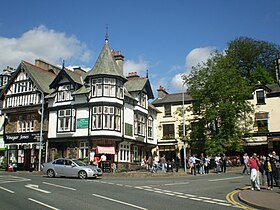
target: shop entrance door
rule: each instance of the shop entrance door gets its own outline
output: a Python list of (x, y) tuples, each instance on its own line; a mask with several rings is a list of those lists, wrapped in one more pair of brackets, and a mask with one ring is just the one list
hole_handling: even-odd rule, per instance
[(28, 149), (24, 150), (24, 170), (29, 171), (31, 170), (31, 149)]

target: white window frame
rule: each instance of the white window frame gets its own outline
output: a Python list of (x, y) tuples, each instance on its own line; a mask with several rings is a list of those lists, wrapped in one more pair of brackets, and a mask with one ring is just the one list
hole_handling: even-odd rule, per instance
[(73, 131), (75, 130), (75, 109), (68, 108), (70, 109), (64, 109), (58, 110), (57, 128), (58, 132)]
[(128, 143), (122, 142), (124, 143), (120, 143), (119, 146), (119, 152), (118, 154), (120, 162), (130, 162), (130, 145)]
[(89, 147), (88, 142), (80, 142), (79, 154), (79, 158), (88, 158), (88, 145)]

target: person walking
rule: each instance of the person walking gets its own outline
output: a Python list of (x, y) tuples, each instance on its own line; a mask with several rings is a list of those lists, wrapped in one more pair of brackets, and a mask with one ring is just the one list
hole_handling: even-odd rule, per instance
[(273, 150), (270, 156), (272, 167), (272, 178), (273, 176), (272, 181), (273, 179), (276, 185), (277, 185), (277, 178), (276, 167), (277, 161), (279, 164), (279, 156), (275, 154), (277, 153), (274, 151)]
[(180, 156), (178, 155), (180, 154), (176, 155), (175, 161), (176, 169), (175, 171), (178, 172), (179, 168), (180, 160)]
[(205, 164), (204, 166), (205, 162), (205, 158), (203, 153), (201, 153), (199, 166), (200, 166), (199, 172), (200, 174), (204, 174), (205, 172)]
[(251, 183), (251, 189), (253, 190), (258, 189), (256, 190), (260, 191), (259, 172), (259, 168), (260, 164), (259, 158), (258, 160), (257, 155), (256, 153), (253, 153), (252, 159), (251, 157), (248, 161), (248, 166), (250, 167), (250, 171), (251, 177), (250, 175)]
[(166, 162), (165, 155), (163, 155), (160, 160), (161, 168), (163, 173), (166, 173)]
[(243, 175), (246, 171), (246, 174), (250, 175), (249, 174), (248, 165), (249, 157), (246, 152), (243, 157), (244, 166), (243, 173), (242, 171)]
[(273, 190), (273, 169), (270, 157), (268, 156), (267, 155), (266, 160), (264, 164), (264, 170), (266, 174), (267, 178), (267, 189), (269, 190)]
[(227, 173), (226, 172), (228, 161), (228, 159), (226, 155), (223, 155), (222, 160), (222, 169), (223, 167), (222, 171), (223, 173)]
[(189, 160), (189, 164), (191, 171), (191, 175), (192, 173), (195, 177), (196, 175), (196, 161), (200, 161), (201, 160), (195, 157), (197, 156), (193, 155), (191, 156), (190, 156)]
[(205, 168), (205, 174), (208, 174), (209, 172), (210, 160), (206, 154), (204, 166)]
[(220, 174), (221, 168), (221, 158), (219, 154), (215, 157), (216, 172), (218, 174)]

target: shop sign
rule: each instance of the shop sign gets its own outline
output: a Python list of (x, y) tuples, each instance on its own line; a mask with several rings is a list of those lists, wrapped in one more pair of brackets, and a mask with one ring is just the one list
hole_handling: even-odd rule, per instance
[(77, 129), (81, 129), (88, 128), (88, 118), (78, 118), (77, 121)]
[(40, 135), (39, 133), (23, 133), (21, 134), (8, 134), (4, 135), (4, 138), (5, 144), (14, 143), (22, 143), (37, 142), (39, 141)]

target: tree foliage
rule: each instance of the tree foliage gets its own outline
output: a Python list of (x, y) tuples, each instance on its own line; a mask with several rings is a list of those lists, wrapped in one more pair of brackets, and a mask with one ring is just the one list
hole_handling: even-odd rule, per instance
[[(240, 71), (238, 71), (238, 67), (234, 61), (228, 57), (219, 53), (215, 53), (206, 63), (194, 67), (190, 75), (185, 75), (183, 78), (188, 89), (188, 93), (198, 102), (193, 105), (199, 107), (200, 112), (197, 116), (192, 125), (193, 127), (190, 136), (191, 146), (199, 145), (202, 151), (212, 154), (223, 153), (229, 150), (240, 150), (242, 145), (239, 143), (243, 135), (248, 132), (248, 126), (241, 123), (242, 122), (252, 123), (248, 121), (252, 108), (246, 100), (250, 97), (251, 91), (247, 84), (247, 82)], [(195, 106), (194, 109), (199, 110)]]
[(242, 76), (248, 79), (250, 85), (255, 85), (254, 71), (262, 69), (262, 71), (267, 72), (265, 80), (261, 81), (263, 85), (264, 84), (268, 84), (275, 83), (276, 79), (275, 70), (275, 66), (274, 62), (276, 58), (276, 54), (280, 51), (280, 47), (278, 45), (268, 42), (255, 40), (251, 38), (245, 37), (241, 37), (236, 39), (229, 42), (228, 44), (228, 48), (226, 51), (227, 56), (232, 60), (242, 74)]

